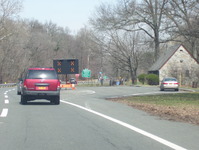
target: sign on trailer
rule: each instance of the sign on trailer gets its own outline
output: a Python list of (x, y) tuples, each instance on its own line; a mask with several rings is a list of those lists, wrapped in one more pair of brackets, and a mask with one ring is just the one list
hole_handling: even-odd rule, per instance
[(60, 74), (78, 74), (79, 72), (79, 70), (78, 59), (60, 59), (58, 60), (53, 60), (53, 66), (59, 75)]

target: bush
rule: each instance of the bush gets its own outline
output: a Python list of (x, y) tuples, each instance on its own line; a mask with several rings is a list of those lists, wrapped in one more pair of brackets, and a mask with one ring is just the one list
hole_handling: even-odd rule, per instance
[(148, 74), (146, 77), (147, 80), (149, 85), (159, 85), (159, 76), (154, 74)]
[(143, 85), (146, 81), (147, 74), (140, 74), (138, 77), (139, 83), (140, 81)]

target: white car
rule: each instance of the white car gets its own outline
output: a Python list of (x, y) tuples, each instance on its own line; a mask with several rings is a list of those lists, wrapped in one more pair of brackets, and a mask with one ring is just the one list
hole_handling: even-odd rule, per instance
[(179, 91), (179, 83), (176, 78), (172, 77), (168, 77), (164, 78), (161, 82), (160, 86), (160, 90), (163, 91), (166, 89), (174, 89), (175, 91)]
[(23, 81), (19, 81), (17, 84), (17, 95), (21, 95), (22, 82)]

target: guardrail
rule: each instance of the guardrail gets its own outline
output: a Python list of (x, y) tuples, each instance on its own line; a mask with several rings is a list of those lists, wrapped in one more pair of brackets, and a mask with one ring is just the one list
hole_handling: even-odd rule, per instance
[(0, 88), (11, 87), (16, 86), (16, 83), (9, 83), (5, 84), (0, 84)]
[[(77, 84), (80, 85), (94, 85), (101, 84), (100, 81), (96, 80), (87, 80), (83, 81), (78, 81)], [(107, 84), (111, 81), (107, 80), (104, 80), (103, 83), (105, 84)]]

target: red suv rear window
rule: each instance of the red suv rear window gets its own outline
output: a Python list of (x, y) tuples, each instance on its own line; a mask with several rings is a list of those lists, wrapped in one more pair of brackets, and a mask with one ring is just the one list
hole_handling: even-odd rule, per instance
[(30, 68), (27, 70), (56, 70), (53, 68)]
[(27, 75), (26, 78), (27, 79), (58, 79), (57, 75), (54, 69), (50, 69), (52, 70), (29, 70)]

